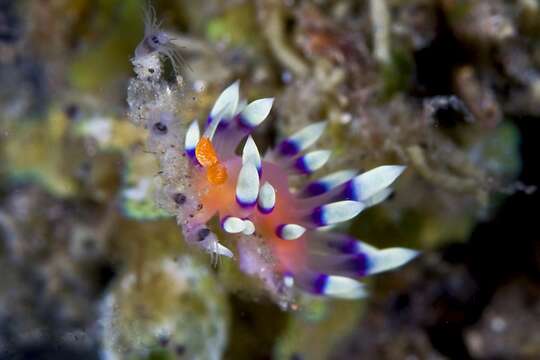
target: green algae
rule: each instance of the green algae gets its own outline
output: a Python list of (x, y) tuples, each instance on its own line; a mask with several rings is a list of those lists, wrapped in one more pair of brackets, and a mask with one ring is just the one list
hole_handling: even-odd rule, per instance
[[(69, 120), (62, 111), (55, 109), (50, 111), (44, 123), (36, 121), (22, 121), (9, 124), (7, 130), (10, 135), (1, 145), (3, 149), (4, 163), (8, 176), (15, 181), (35, 181), (41, 184), (50, 191), (58, 196), (68, 196), (76, 194), (78, 187), (74, 175), (77, 158), (81, 159), (83, 155), (74, 144), (67, 141), (67, 133), (69, 126)], [(74, 152), (67, 154), (64, 147), (69, 148)]]
[(101, 34), (94, 41), (86, 43), (84, 48), (76, 56), (69, 67), (68, 76), (72, 85), (80, 91), (99, 92), (103, 88), (103, 84), (109, 84), (126, 77), (132, 71), (127, 60), (131, 57), (136, 46), (142, 37), (143, 31), (143, 25), (141, 21), (144, 5), (138, 0), (129, 0), (125, 1), (98, 1), (97, 8), (92, 10), (98, 18), (93, 31)]
[(121, 199), (121, 204), (124, 214), (128, 217), (142, 221), (145, 220), (155, 220), (173, 216), (158, 206), (156, 200), (156, 192), (159, 188), (160, 184), (156, 175), (159, 169), (156, 159), (152, 154), (141, 152), (135, 152), (128, 158), (124, 174), (124, 178)]
[(293, 311), (290, 317), (286, 328), (277, 341), (274, 351), (275, 358), (281, 360), (296, 358), (319, 360), (328, 359), (329, 355), (343, 334), (350, 332), (360, 318), (365, 304), (361, 301), (346, 301), (312, 297), (307, 295), (300, 298), (297, 310)]
[(392, 50), (390, 63), (381, 65), (381, 77), (383, 82), (382, 99), (389, 99), (394, 95), (408, 90), (412, 83), (412, 79), (414, 68), (414, 64), (410, 54), (407, 49), (401, 49), (395, 46)]
[(222, 41), (234, 46), (252, 47), (256, 48), (262, 45), (261, 42), (260, 34), (256, 20), (255, 7), (253, 3), (247, 2), (234, 6), (230, 6), (226, 8), (221, 16), (215, 18), (209, 21), (207, 25), (206, 36), (211, 42), (218, 42)]

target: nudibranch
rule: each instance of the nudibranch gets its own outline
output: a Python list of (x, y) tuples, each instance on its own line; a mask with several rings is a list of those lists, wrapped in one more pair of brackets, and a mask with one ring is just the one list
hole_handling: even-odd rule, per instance
[[(349, 236), (332, 231), (332, 226), (352, 219), (365, 209), (382, 201), (391, 193), (389, 187), (404, 170), (404, 166), (381, 166), (361, 174), (353, 170), (344, 170), (336, 172), (309, 183), (302, 189), (294, 191), (289, 188), (289, 177), (310, 175), (323, 167), (330, 157), (329, 150), (308, 150), (325, 132), (325, 122), (314, 123), (283, 140), (263, 157), (250, 134), (268, 117), (273, 104), (273, 98), (264, 98), (248, 103), (240, 99), (238, 81), (225, 89), (217, 99), (202, 132), (197, 121), (192, 122), (185, 133), (184, 146), (190, 190), (171, 194), (182, 215), (177, 216), (187, 242), (198, 245), (213, 254), (233, 257), (233, 253), (218, 241), (217, 236), (205, 225), (217, 214), (223, 231), (238, 237), (242, 244), (238, 256), (241, 268), (248, 273), (256, 273), (275, 291), (296, 287), (313, 294), (358, 299), (366, 294), (364, 286), (359, 280), (364, 277), (401, 266), (415, 257), (418, 252), (405, 248), (389, 248), (381, 250)], [(157, 124), (163, 125), (167, 120), (161, 119)], [(240, 144), (241, 151), (235, 153)], [(151, 130), (159, 132), (159, 127)]]

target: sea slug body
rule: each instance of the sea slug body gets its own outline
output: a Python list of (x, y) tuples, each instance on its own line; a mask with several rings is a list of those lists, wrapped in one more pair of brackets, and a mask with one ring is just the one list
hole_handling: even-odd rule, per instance
[[(399, 267), (417, 256), (417, 251), (403, 248), (379, 249), (346, 235), (329, 231), (327, 227), (352, 219), (365, 209), (386, 199), (391, 192), (389, 187), (405, 169), (405, 166), (391, 165), (381, 166), (359, 175), (354, 170), (342, 170), (313, 181), (294, 193), (288, 186), (289, 177), (311, 174), (325, 165), (330, 157), (330, 151), (324, 150), (305, 151), (324, 134), (326, 124), (322, 122), (312, 124), (279, 143), (276, 148), (261, 156), (250, 133), (268, 117), (273, 104), (273, 98), (259, 99), (247, 104), (240, 100), (238, 80), (225, 89), (215, 102), (202, 133), (196, 120), (189, 126), (184, 141), (184, 155), (190, 159), (188, 169), (193, 193), (188, 196), (199, 206), (195, 214), (181, 224), (187, 241), (198, 245), (210, 253), (232, 257), (234, 253), (219, 243), (217, 237), (205, 226), (215, 215), (219, 215), (222, 231), (245, 240), (241, 243), (264, 244), (270, 254), (263, 258), (249, 259), (255, 253), (239, 249), (239, 263), (251, 273), (264, 268), (264, 274), (258, 274), (268, 282), (268, 268), (271, 267), (272, 283), (277, 278), (284, 287), (294, 286), (310, 293), (345, 298), (365, 297), (366, 291), (359, 278)], [(236, 154), (236, 148), (245, 141), (240, 154)], [(273, 285), (275, 292), (281, 287)]]

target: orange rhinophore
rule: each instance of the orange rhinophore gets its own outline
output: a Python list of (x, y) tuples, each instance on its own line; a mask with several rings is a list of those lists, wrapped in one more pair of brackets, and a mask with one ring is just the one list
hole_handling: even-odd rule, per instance
[(197, 144), (195, 151), (196, 158), (199, 163), (205, 168), (211, 166), (219, 162), (215, 150), (210, 140), (206, 137), (202, 137)]
[(227, 179), (227, 171), (225, 166), (220, 163), (213, 146), (210, 140), (206, 137), (202, 137), (197, 144), (195, 151), (196, 159), (206, 170), (207, 179), (210, 184), (216, 185), (220, 185), (224, 183)]
[(222, 164), (218, 162), (207, 168), (207, 179), (211, 184), (216, 185), (220, 185), (226, 182), (227, 178), (227, 171), (226, 167)]

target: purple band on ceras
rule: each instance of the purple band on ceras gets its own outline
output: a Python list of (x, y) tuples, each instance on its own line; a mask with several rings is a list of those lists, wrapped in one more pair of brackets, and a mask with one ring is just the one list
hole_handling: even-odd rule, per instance
[(347, 237), (347, 240), (343, 241), (344, 240), (335, 240), (331, 239), (327, 241), (326, 242), (326, 246), (330, 249), (336, 250), (341, 253), (346, 254), (354, 254), (358, 253), (358, 245), (359, 241), (356, 238), (352, 237)]
[(369, 260), (367, 254), (363, 253), (356, 253), (355, 255), (345, 261), (340, 265), (340, 269), (348, 273), (349, 272), (353, 273), (353, 274), (361, 277), (366, 275), (368, 272), (369, 264)]
[(313, 293), (319, 295), (323, 295), (325, 290), (329, 275), (321, 273), (316, 276), (311, 285), (313, 289), (311, 289)]
[(273, 206), (270, 208), (265, 208), (261, 207), (259, 203), (257, 205), (257, 210), (258, 208), (259, 212), (266, 215), (267, 214), (269, 214), (274, 210), (275, 206)]
[(282, 224), (277, 226), (275, 232), (276, 236), (277, 236), (282, 239), (283, 238), (282, 234), (283, 236), (283, 229), (286, 225), (287, 224)]
[(319, 206), (314, 209), (311, 214), (311, 220), (318, 226), (324, 226), (328, 225), (324, 222), (323, 215), (324, 211), (322, 206)]
[(237, 122), (239, 128), (243, 129), (249, 132), (250, 132), (258, 126), (254, 126), (247, 121), (241, 114), (236, 115), (235, 118)]
[(287, 139), (283, 141), (278, 145), (278, 150), (281, 155), (286, 156), (293, 156), (299, 153), (299, 148), (297, 144), (289, 139)]
[(320, 195), (327, 192), (329, 190), (327, 185), (323, 183), (317, 181), (315, 182), (309, 183), (303, 191), (302, 193), (307, 196), (315, 196)]
[[(223, 117), (222, 116), (221, 120), (217, 126), (216, 132), (217, 131), (222, 130), (228, 127), (229, 123), (230, 123), (230, 119)], [(208, 127), (211, 123), (213, 120), (213, 118), (210, 114), (207, 119), (206, 127)]]
[(245, 202), (239, 199), (235, 196), (237, 204), (241, 207), (244, 208), (250, 208), (254, 206), (257, 202), (256, 200), (252, 202)]
[(197, 161), (198, 164), (198, 161), (196, 159), (195, 152), (196, 149), (195, 148), (193, 149), (186, 149), (185, 151), (187, 155), (191, 158), (195, 159), (195, 161)]
[(294, 163), (295, 168), (301, 172), (302, 173), (308, 175), (312, 173), (313, 172), (306, 163), (305, 160), (305, 156), (301, 156), (296, 159)]
[(342, 198), (345, 200), (350, 200), (359, 201), (358, 190), (355, 186), (354, 183), (354, 179), (351, 179), (345, 183), (342, 194)]

